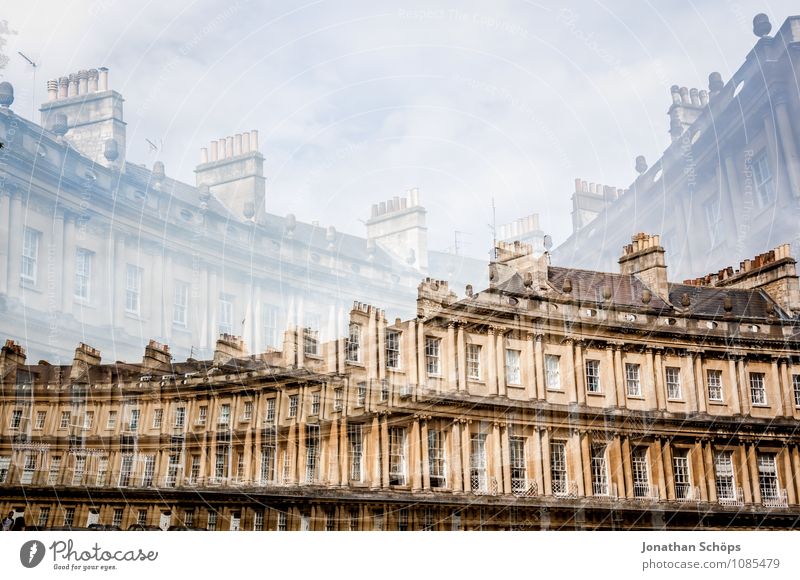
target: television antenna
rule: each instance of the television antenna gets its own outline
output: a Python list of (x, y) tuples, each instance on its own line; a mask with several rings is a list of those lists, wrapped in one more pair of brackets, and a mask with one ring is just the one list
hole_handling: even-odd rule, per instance
[(160, 147), (154, 143), (154, 142), (147, 138), (144, 139), (147, 143), (149, 147), (150, 151), (155, 152), (159, 151)]
[(32, 101), (32, 113), (31, 120), (34, 121), (35, 111), (35, 101), (36, 79), (36, 74), (38, 66), (39, 65), (30, 58), (20, 51), (17, 52), (24, 60), (30, 64), (33, 70), (33, 78)]

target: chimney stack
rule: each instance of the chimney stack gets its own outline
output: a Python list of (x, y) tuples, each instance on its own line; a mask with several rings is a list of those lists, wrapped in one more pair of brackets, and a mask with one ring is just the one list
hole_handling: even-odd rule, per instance
[(172, 357), (170, 353), (168, 345), (163, 345), (151, 339), (146, 347), (142, 364), (147, 369), (151, 369), (163, 371), (170, 371)]
[(246, 345), (241, 337), (223, 333), (217, 341), (213, 359), (214, 366), (218, 366), (226, 363), (232, 359), (237, 358), (244, 358), (248, 356)]
[(669, 297), (668, 284), (665, 259), (665, 250), (660, 245), (660, 237), (656, 235), (649, 235), (642, 232), (632, 236), (632, 243), (624, 247), (624, 254), (619, 260), (621, 274), (634, 275), (638, 278), (654, 293), (668, 303)]
[(101, 360), (100, 351), (84, 343), (80, 343), (76, 349), (69, 377), (71, 381), (85, 380), (88, 379), (88, 373), (90, 368), (100, 364)]

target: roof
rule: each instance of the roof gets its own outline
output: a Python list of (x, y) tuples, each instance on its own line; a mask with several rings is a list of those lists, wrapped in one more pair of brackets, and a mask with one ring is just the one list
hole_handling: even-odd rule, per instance
[[(642, 297), (647, 285), (634, 275), (619, 274), (550, 266), (548, 270), (548, 280), (554, 293), (581, 303), (604, 303), (605, 288), (611, 291), (610, 303), (615, 306), (647, 310), (662, 313), (670, 313), (693, 316), (708, 317), (759, 318), (777, 317), (784, 320), (789, 318), (783, 311), (763, 290), (755, 289), (723, 288), (677, 284), (668, 284), (669, 304), (651, 290), (651, 297), (648, 303), (643, 302)], [(499, 292), (515, 295), (528, 295), (522, 276), (517, 273), (496, 287)], [(563, 286), (566, 279), (571, 280), (572, 288), (570, 292), (565, 292)], [(682, 307), (683, 293), (689, 296), (689, 307)], [(724, 309), (726, 297), (730, 299), (730, 312)]]

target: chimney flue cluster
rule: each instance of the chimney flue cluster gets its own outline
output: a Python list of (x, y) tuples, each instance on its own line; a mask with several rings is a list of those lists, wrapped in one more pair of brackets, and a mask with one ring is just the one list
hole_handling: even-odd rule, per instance
[(418, 187), (408, 191), (408, 197), (403, 197), (395, 196), (388, 200), (372, 205), (371, 217), (373, 218), (405, 210), (409, 208), (419, 206), (420, 204), (420, 196)]
[(575, 178), (575, 192), (578, 193), (591, 194), (601, 196), (608, 202), (615, 200), (624, 194), (624, 189), (592, 182), (588, 182), (580, 178)]
[(61, 99), (100, 92), (108, 90), (108, 69), (104, 67), (97, 69), (81, 70), (76, 73), (71, 74), (47, 81), (47, 85), (48, 101), (56, 101)]
[(250, 130), (252, 131), (237, 134), (210, 141), (210, 146), (201, 148), (201, 155), (200, 164), (205, 163), (214, 162), (251, 153), (258, 151), (258, 130)]

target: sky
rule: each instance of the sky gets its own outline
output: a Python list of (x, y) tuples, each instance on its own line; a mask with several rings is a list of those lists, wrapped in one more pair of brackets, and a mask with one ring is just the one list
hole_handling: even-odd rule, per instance
[[(11, 31), (2, 50), (10, 61), (0, 75), (15, 86), (14, 111), (28, 118), (46, 97), (45, 81), (85, 68), (109, 67), (109, 86), (123, 94), (129, 161), (149, 165), (160, 158), (169, 176), (192, 183), (201, 148), (211, 140), (257, 128), (265, 165), (268, 210), (364, 236), (371, 205), (418, 187), (427, 209), (430, 249), (453, 252), (457, 235), (459, 252), (483, 259), (491, 246), (492, 227), (535, 212), (556, 245), (571, 233), (571, 199), (575, 178), (625, 188), (634, 180), (634, 157), (644, 155), (652, 164), (668, 145), (670, 85), (706, 88), (711, 71), (719, 71), (727, 82), (754, 44), (752, 16), (765, 11), (776, 30), (798, 7), (787, 1), (593, 1), (533, 2), (521, 0), (468, 1), (333, 1), (179, 0), (164, 2), (2, 0), (0, 15)], [(19, 50), (38, 64), (36, 71), (19, 56)], [(152, 152), (146, 139), (161, 146)]]

